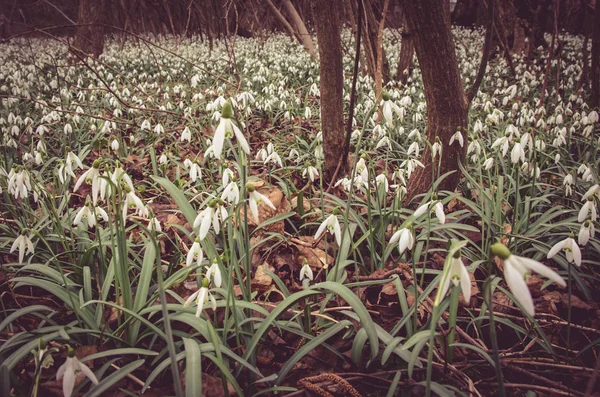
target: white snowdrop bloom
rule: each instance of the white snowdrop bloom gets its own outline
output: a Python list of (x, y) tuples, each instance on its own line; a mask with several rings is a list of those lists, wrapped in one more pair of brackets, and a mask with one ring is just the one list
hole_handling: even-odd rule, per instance
[(297, 161), (298, 160), (300, 156), (298, 151), (294, 148), (292, 148), (289, 153), (288, 155), (288, 159)]
[(248, 191), (249, 197), (249, 206), (254, 220), (258, 225), (260, 221), (259, 218), (258, 205), (262, 203), (266, 204), (269, 207), (273, 210), (276, 210), (276, 208), (270, 200), (269, 198), (255, 190), (255, 186), (249, 183), (246, 186), (246, 190)]
[(423, 215), (429, 211), (434, 211), (436, 216), (441, 224), (445, 224), (445, 215), (443, 205), (434, 195), (431, 201), (427, 202), (416, 209), (413, 215), (416, 219)]
[(392, 144), (388, 136), (384, 135), (379, 139), (379, 140), (376, 146), (376, 149), (381, 149), (379, 148), (387, 147), (388, 150), (392, 149)]
[(151, 231), (155, 232), (156, 233), (162, 233), (162, 229), (160, 221), (154, 216), (153, 215), (149, 221), (147, 228)]
[(312, 270), (306, 261), (305, 261), (300, 271), (299, 278), (300, 280), (303, 284), (304, 286), (304, 281), (312, 281), (314, 278), (313, 272)]
[(418, 166), (422, 168), (426, 167), (419, 160), (412, 158), (411, 159), (405, 160), (402, 162), (400, 166), (406, 170), (406, 178), (409, 179), (416, 168)]
[(409, 251), (413, 249), (415, 244), (415, 238), (414, 233), (412, 229), (412, 224), (408, 223), (405, 227), (398, 230), (393, 234), (390, 240), (390, 244), (394, 244), (394, 243), (398, 242), (398, 249), (400, 256), (407, 250)]
[(409, 156), (414, 153), (415, 157), (418, 157), (420, 153), (420, 149), (418, 141), (414, 141), (409, 147), (407, 151), (407, 156)]
[(194, 229), (198, 229), (198, 235), (200, 240), (204, 240), (208, 234), (211, 224), (216, 234), (219, 234), (221, 229), (221, 222), (225, 220), (228, 216), (228, 211), (218, 200), (214, 199), (209, 202), (207, 207), (197, 215), (194, 221), (193, 226)]
[(92, 167), (90, 168), (81, 175), (77, 181), (73, 189), (73, 192), (76, 192), (82, 184), (84, 182), (92, 186), (92, 195), (93, 203), (96, 204), (100, 191), (100, 174), (99, 170), (101, 159), (96, 159), (93, 163)]
[(384, 119), (386, 122), (387, 126), (391, 128), (393, 125), (393, 113), (395, 112), (401, 120), (402, 123), (402, 119), (400, 107), (393, 102), (390, 98), (389, 94), (385, 93), (383, 95), (383, 99), (381, 102), (382, 108), (382, 112)]
[(77, 166), (75, 169), (79, 168), (83, 168), (83, 165), (79, 157), (72, 152), (68, 146), (67, 149), (67, 154), (64, 166), (63, 172), (59, 172), (59, 177), (62, 173), (63, 177), (63, 184), (65, 178), (66, 180), (66, 175), (70, 175), (75, 178), (74, 170), (73, 169), (73, 165)]
[(140, 129), (146, 131), (150, 131), (151, 127), (151, 124), (149, 120), (147, 119), (145, 119), (142, 123)]
[(312, 113), (310, 107), (307, 106), (305, 109), (304, 115), (305, 119), (311, 119), (312, 115)]
[(329, 234), (333, 234), (339, 247), (341, 244), (341, 229), (339, 221), (336, 214), (332, 214), (324, 220), (321, 224), (315, 234), (314, 239), (315, 241), (319, 239), (323, 233), (327, 230)]
[(72, 127), (68, 122), (66, 125), (65, 123), (64, 129), (64, 133), (68, 135), (72, 133)]
[(588, 122), (591, 123), (596, 123), (599, 121), (599, 117), (598, 113), (594, 110), (592, 110), (588, 115)]
[(140, 198), (131, 190), (126, 186), (125, 191), (130, 190), (125, 194), (125, 198), (123, 202), (122, 213), (122, 218), (124, 222), (126, 220), (127, 214), (129, 208), (133, 208), (137, 211), (138, 215), (143, 217), (147, 217), (149, 212), (145, 206)]
[(407, 138), (410, 139), (421, 140), (421, 135), (418, 129), (413, 129), (409, 134)]
[(450, 139), (449, 145), (452, 145), (456, 140), (459, 144), (461, 148), (462, 147), (464, 146), (464, 140), (462, 135), (460, 131), (456, 131), (456, 132)]
[(153, 128), (154, 133), (159, 134), (163, 134), (164, 132), (164, 127), (159, 123)]
[(203, 278), (202, 287), (191, 295), (185, 302), (183, 307), (188, 307), (195, 299), (196, 301), (197, 307), (195, 316), (199, 318), (203, 310), (205, 304), (210, 300), (212, 309), (215, 310), (217, 306), (216, 301), (214, 297), (210, 292), (208, 288), (209, 283), (207, 278)]
[(75, 350), (68, 346), (68, 356), (64, 364), (59, 367), (57, 371), (56, 378), (58, 381), (63, 380), (63, 393), (64, 397), (71, 397), (75, 384), (78, 373), (82, 372), (94, 385), (98, 385), (98, 381), (94, 373), (85, 364), (80, 362), (75, 355)]
[(593, 198), (596, 200), (600, 200), (600, 186), (599, 184), (595, 184), (589, 188), (587, 192), (583, 195), (582, 200), (590, 200), (588, 199)]
[(111, 146), (111, 149), (116, 152), (117, 151), (119, 150), (119, 143), (117, 139), (113, 139), (110, 146)]
[(483, 164), (485, 170), (489, 170), (493, 167), (494, 163), (494, 159), (491, 157), (489, 158), (487, 158)]
[(23, 264), (23, 261), (26, 254), (34, 254), (34, 247), (32, 242), (30, 236), (27, 235), (28, 231), (27, 229), (23, 229), (19, 235), (14, 241), (9, 252), (10, 253), (14, 253), (18, 248), (19, 252), (19, 264)]
[(432, 148), (432, 157), (434, 160), (439, 153), (440, 157), (442, 154), (442, 147), (441, 143), (437, 140), (433, 143)]
[(596, 204), (595, 200), (593, 196), (588, 197), (578, 214), (578, 222), (582, 222), (588, 218), (588, 215), (593, 223), (597, 220), (597, 211)]
[(533, 317), (535, 310), (534, 304), (527, 284), (527, 280), (533, 271), (549, 279), (564, 288), (566, 285), (565, 281), (553, 270), (539, 262), (529, 258), (512, 255), (508, 249), (500, 243), (496, 243), (491, 246), (492, 253), (502, 259), (504, 264), (504, 274), (506, 282), (516, 301), (522, 305), (526, 313)]
[(513, 147), (512, 151), (511, 152), (511, 161), (512, 163), (525, 162), (525, 153), (522, 145), (521, 142), (516, 142)]
[(258, 149), (256, 156), (255, 154), (255, 159), (265, 162), (267, 158), (269, 155), (268, 151), (264, 147), (259, 150)]
[(186, 256), (186, 266), (188, 267), (194, 265), (200, 266), (202, 262), (203, 258), (203, 252), (200, 243), (201, 238), (197, 237), (192, 245), (189, 250)]
[(200, 80), (200, 78), (198, 74), (195, 74), (191, 79), (191, 86), (192, 88), (196, 88), (197, 87)]
[(593, 222), (589, 220), (586, 220), (586, 221), (582, 223), (578, 236), (578, 244), (582, 246), (584, 246), (588, 243), (590, 238), (594, 238), (595, 236), (595, 227)]
[(97, 219), (101, 218), (106, 222), (108, 222), (108, 215), (105, 210), (98, 206), (96, 206), (89, 202), (87, 202), (83, 207), (79, 209), (73, 221), (73, 225), (76, 226), (80, 225), (83, 219), (87, 219), (87, 227), (95, 227)]
[(114, 171), (110, 174), (110, 178), (112, 182), (115, 186), (120, 186), (123, 184), (131, 191), (135, 191), (133, 183), (130, 177), (124, 170), (119, 160), (118, 162), (117, 160)]
[(181, 142), (186, 142), (184, 141), (191, 142), (191, 130), (186, 126), (182, 132), (180, 139)]
[(509, 146), (509, 141), (508, 137), (504, 136), (503, 137), (497, 138), (494, 142), (491, 147), (493, 149), (497, 147), (501, 147), (502, 153), (502, 157), (506, 157), (507, 152), (508, 154)]
[(574, 263), (580, 267), (582, 258), (580, 249), (573, 237), (572, 232), (571, 235), (563, 240), (556, 243), (549, 251), (547, 255), (548, 260), (552, 258), (561, 251), (564, 251), (568, 262)]
[[(451, 250), (448, 254), (451, 257), (445, 261), (445, 266), (449, 266), (449, 268), (444, 270), (444, 279), (442, 280), (441, 289), (439, 293), (440, 301), (447, 293), (450, 287), (450, 281), (456, 287), (460, 284), (464, 299), (465, 302), (469, 303), (471, 295), (471, 282), (469, 274), (462, 260), (460, 248)], [(439, 305), (438, 299), (436, 296), (435, 306)]]
[(228, 100), (223, 106), (223, 111), (217, 127), (214, 133), (213, 144), (214, 155), (216, 159), (221, 159), (225, 138), (231, 138), (235, 135), (240, 146), (246, 154), (250, 154), (250, 148), (247, 141), (238, 126), (232, 121), (231, 117), (233, 117), (233, 111), (231, 103)]
[(19, 167), (20, 169), (16, 170), (14, 166), (8, 175), (8, 182), (7, 184), (8, 192), (14, 196), (15, 200), (27, 198), (29, 193), (32, 189), (30, 173), (25, 168)]
[(158, 160), (160, 166), (161, 165), (166, 165), (168, 163), (168, 159), (165, 153), (162, 153)]
[(311, 182), (314, 182), (315, 178), (316, 178), (320, 175), (319, 174), (318, 170), (314, 166), (308, 165), (304, 168), (304, 169), (302, 173), (303, 178), (307, 178), (307, 174)]
[(383, 186), (384, 192), (387, 193), (389, 192), (389, 183), (386, 175), (384, 174), (378, 174), (375, 179), (376, 185), (379, 189), (380, 186)]
[(279, 168), (283, 168), (282, 162), (281, 158), (277, 152), (273, 151), (272, 153), (268, 155), (265, 159), (263, 163), (265, 164), (269, 163), (269, 162), (279, 166)]
[(212, 266), (208, 267), (207, 266), (206, 278), (210, 280), (212, 279), (214, 285), (219, 289), (222, 285), (222, 278), (221, 271), (216, 260), (213, 260)]

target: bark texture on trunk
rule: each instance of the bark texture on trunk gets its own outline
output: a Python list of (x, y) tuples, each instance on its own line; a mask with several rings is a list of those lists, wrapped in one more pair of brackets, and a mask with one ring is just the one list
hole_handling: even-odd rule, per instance
[[(321, 107), (321, 118), (323, 138), (323, 146), (325, 161), (325, 171), (330, 178), (334, 175), (338, 162), (343, 154), (344, 140), (343, 87), (343, 74), (339, 7), (336, 3), (329, 0), (314, 0), (313, 5), (314, 17), (316, 26), (320, 60), (320, 85)], [(346, 160), (341, 159), (342, 169), (346, 164)]]
[(405, 16), (404, 19), (402, 31), (402, 36), (398, 66), (396, 73), (396, 80), (405, 85), (409, 76), (412, 71), (414, 51), (414, 39), (406, 21)]
[(591, 99), (592, 107), (596, 108), (600, 107), (600, 1), (596, 1), (595, 9), (593, 34), (592, 41), (592, 52), (591, 56), (592, 60), (591, 75), (591, 80), (592, 86), (591, 93), (592, 97)]
[(293, 25), (296, 29), (299, 37), (302, 44), (309, 53), (313, 56), (315, 55), (315, 50), (311, 35), (309, 33), (302, 19), (294, 7), (290, 0), (283, 0), (283, 5)]
[[(422, 0), (418, 1), (408, 1), (404, 3), (407, 22), (413, 34), (416, 54), (421, 70), (427, 106), (427, 138), (433, 144), (438, 136), (443, 146), (440, 168), (437, 169), (438, 159), (435, 160), (435, 174), (442, 175), (450, 171), (455, 171), (439, 185), (438, 190), (455, 190), (460, 179), (459, 163), (465, 159), (468, 118), (468, 108), (459, 72), (453, 39), (444, 3), (437, 0)], [(430, 150), (426, 149), (421, 159), (426, 168), (418, 168), (413, 174), (407, 186), (408, 193), (406, 199), (410, 200), (414, 196), (428, 191), (432, 185), (432, 170), (433, 164)], [(449, 145), (450, 137), (460, 130), (466, 143), (461, 147), (457, 141)]]
[(106, 13), (106, 0), (80, 0), (78, 11), (77, 27), (73, 44), (73, 51), (84, 57), (90, 55), (97, 57), (103, 52), (104, 44), (104, 17)]

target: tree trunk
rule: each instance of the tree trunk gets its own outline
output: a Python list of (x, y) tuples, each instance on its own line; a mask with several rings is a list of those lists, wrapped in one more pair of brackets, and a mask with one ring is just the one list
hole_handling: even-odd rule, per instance
[(414, 52), (414, 40), (405, 18), (403, 17), (404, 21), (402, 31), (402, 36), (398, 66), (396, 73), (396, 81), (400, 82), (403, 86), (406, 84), (408, 77), (412, 71)]
[(75, 37), (72, 50), (82, 57), (90, 55), (97, 57), (102, 54), (104, 46), (104, 17), (106, 13), (106, 0), (80, 0), (78, 12), (78, 17)]
[(595, 8), (594, 25), (592, 41), (592, 51), (591, 58), (592, 62), (591, 73), (591, 81), (592, 85), (591, 94), (592, 95), (591, 102), (593, 108), (597, 108), (600, 107), (600, 1), (596, 1)]
[(297, 38), (296, 34), (293, 28), (290, 24), (277, 8), (273, 3), (271, 0), (266, 0), (266, 2), (269, 8), (278, 21), (279, 21), (288, 33), (292, 38), (296, 37)]
[(342, 99), (343, 95), (343, 74), (339, 8), (335, 3), (329, 0), (314, 0), (313, 6), (315, 23), (317, 31), (317, 38), (319, 46), (320, 66), (321, 125), (322, 123), (323, 146), (325, 162), (324, 169), (330, 178), (334, 175), (339, 161), (344, 172), (346, 164), (346, 159), (342, 159), (344, 146), (344, 116)]
[[(422, 0), (418, 1), (408, 1), (404, 3), (408, 25), (413, 33), (416, 54), (421, 69), (427, 107), (427, 123), (428, 139), (433, 145), (437, 136), (442, 144), (442, 155), (439, 169), (434, 170), (438, 176), (451, 171), (455, 171), (440, 183), (438, 190), (454, 191), (460, 179), (459, 163), (464, 160), (466, 152), (466, 143), (461, 147), (457, 141), (449, 145), (452, 135), (460, 130), (466, 142), (468, 121), (468, 109), (460, 75), (451, 31), (444, 3), (437, 0)], [(416, 195), (427, 192), (432, 186), (432, 169), (433, 165), (430, 148), (426, 148), (421, 160), (425, 168), (418, 167), (409, 180), (406, 199), (410, 200)]]
[(285, 8), (288, 15), (296, 29), (298, 33), (301, 42), (305, 49), (313, 56), (315, 55), (315, 50), (311, 35), (309, 34), (305, 25), (303, 21), (298, 13), (290, 1), (291, 0), (283, 0), (283, 5)]

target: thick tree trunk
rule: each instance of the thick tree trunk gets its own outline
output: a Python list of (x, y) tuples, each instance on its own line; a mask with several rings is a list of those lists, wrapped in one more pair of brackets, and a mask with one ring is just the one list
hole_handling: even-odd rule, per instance
[(414, 53), (414, 40), (411, 32), (406, 21), (405, 16), (404, 19), (402, 31), (402, 36), (398, 66), (396, 73), (396, 80), (403, 85), (405, 85), (410, 74), (412, 70)]
[(342, 173), (346, 165), (346, 159), (339, 159), (343, 156), (344, 142), (344, 116), (342, 99), (343, 95), (343, 73), (340, 28), (340, 9), (336, 3), (329, 0), (314, 0), (313, 6), (315, 23), (317, 31), (317, 38), (319, 46), (320, 66), (321, 119), (323, 138), (323, 146), (325, 161), (325, 171), (330, 179), (334, 174), (339, 161), (342, 167)]
[(97, 57), (103, 52), (104, 44), (104, 17), (106, 14), (106, 0), (80, 0), (79, 4), (77, 25), (73, 47), (74, 52), (83, 57), (90, 55)]
[[(457, 131), (461, 131), (465, 142), (467, 137), (468, 109), (460, 75), (451, 31), (444, 3), (437, 0), (421, 0), (404, 2), (407, 21), (414, 37), (416, 54), (421, 70), (427, 106), (427, 122), (428, 140), (433, 144), (438, 137), (442, 144), (442, 155), (439, 169), (435, 169), (435, 174), (442, 175), (451, 171), (455, 172), (442, 181), (437, 190), (455, 190), (460, 179), (459, 163), (465, 159), (466, 143), (461, 147), (457, 141), (449, 146), (450, 139)], [(432, 170), (433, 164), (430, 150), (427, 148), (421, 159), (426, 168), (417, 168), (408, 183), (406, 199), (410, 200), (414, 196), (428, 191), (432, 185)]]
[(307, 29), (302, 19), (292, 4), (290, 0), (283, 0), (283, 5), (288, 15), (296, 29), (299, 37), (302, 44), (309, 53), (313, 56), (315, 55), (315, 50), (311, 35), (309, 34)]
[(591, 79), (592, 85), (591, 94), (592, 96), (591, 101), (592, 107), (596, 108), (600, 107), (600, 1), (597, 0), (595, 7), (594, 26), (592, 40), (592, 51), (591, 58), (592, 62), (591, 73)]

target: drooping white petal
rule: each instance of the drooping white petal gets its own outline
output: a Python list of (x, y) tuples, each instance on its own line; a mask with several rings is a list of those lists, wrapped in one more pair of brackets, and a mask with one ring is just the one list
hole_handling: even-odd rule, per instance
[(564, 279), (557, 273), (553, 270), (539, 262), (529, 258), (511, 255), (511, 260), (516, 260), (518, 261), (527, 268), (551, 280), (557, 284), (562, 287), (566, 286)]
[(94, 384), (97, 385), (98, 381), (95, 375), (90, 369), (88, 366), (83, 363), (79, 362), (79, 368), (84, 375)]
[(435, 204), (434, 209), (437, 217), (441, 224), (444, 224), (445, 222), (445, 215), (443, 207), (443, 203), (439, 202)]
[(548, 251), (547, 258), (549, 259), (553, 257), (559, 252), (562, 250), (565, 244), (566, 240), (562, 240), (558, 242)]
[(532, 316), (534, 315), (534, 306), (532, 298), (523, 274), (520, 273), (511, 262), (512, 256), (504, 261), (504, 273), (506, 282), (516, 301), (524, 308), (525, 312)]

